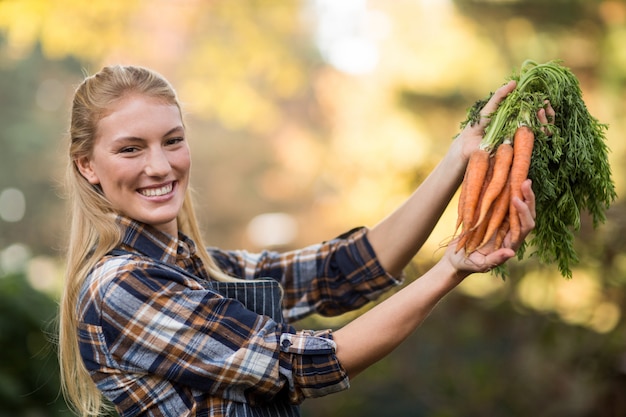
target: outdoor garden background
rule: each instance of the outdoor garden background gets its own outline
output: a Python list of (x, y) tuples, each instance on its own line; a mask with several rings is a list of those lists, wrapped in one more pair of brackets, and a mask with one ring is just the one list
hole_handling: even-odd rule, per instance
[[(149, 66), (166, 76), (177, 89), (184, 105), (194, 158), (192, 181), (206, 238), (213, 245), (254, 250), (264, 247), (285, 250), (325, 240), (358, 225), (373, 225), (408, 196), (440, 159), (452, 141), (468, 107), (504, 82), (527, 59), (543, 62), (558, 58), (578, 76), (590, 113), (609, 126), (607, 135), (618, 199), (607, 214), (607, 222), (595, 231), (585, 217), (575, 245), (581, 260), (567, 281), (553, 265), (541, 265), (534, 258), (510, 262), (510, 277), (505, 281), (487, 274), (472, 277), (445, 299), (419, 330), (396, 351), (354, 380), (349, 391), (303, 404), (304, 417), (377, 416), (470, 417), (474, 416), (595, 417), (626, 417), (626, 211), (624, 202), (626, 142), (626, 5), (623, 1), (577, 0), (320, 0), (316, 1), (188, 0), (0, 0), (0, 417), (70, 416), (60, 395), (54, 342), (54, 323), (63, 274), (68, 214), (62, 187), (71, 96), (80, 79), (107, 64), (126, 63)], [(441, 246), (453, 233), (456, 199), (407, 272), (407, 280), (415, 279), (442, 254)], [(349, 315), (333, 319), (313, 317), (298, 326), (339, 328)]]

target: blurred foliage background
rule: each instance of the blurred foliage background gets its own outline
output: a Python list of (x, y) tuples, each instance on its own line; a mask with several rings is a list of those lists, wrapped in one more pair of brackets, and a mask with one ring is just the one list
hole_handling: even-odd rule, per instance
[[(293, 248), (332, 237), (356, 225), (372, 225), (406, 198), (444, 154), (470, 105), (498, 87), (527, 58), (540, 62), (558, 58), (578, 76), (588, 108), (595, 117), (610, 126), (607, 134), (618, 195), (623, 196), (626, 144), (620, 136), (626, 127), (626, 3), (615, 0), (368, 0), (241, 0), (236, 2), (223, 0), (0, 0), (0, 409), (0, 417), (70, 416), (60, 396), (53, 339), (56, 304), (61, 286), (67, 215), (62, 188), (71, 95), (81, 78), (112, 62), (146, 65), (162, 73), (175, 85), (186, 110), (194, 157), (193, 184), (209, 243), (228, 248)], [(472, 277), (440, 305), (419, 331), (391, 355), (354, 380), (349, 391), (304, 403), (304, 416), (573, 416), (626, 416), (626, 211), (621, 196), (608, 213), (607, 223), (595, 231), (586, 220), (575, 242), (581, 261), (568, 281), (551, 265), (540, 265), (532, 258), (510, 264), (511, 277), (504, 282), (490, 275)], [(440, 247), (453, 231), (455, 201), (407, 272), (407, 280), (415, 279), (441, 255)], [(300, 324), (304, 327), (338, 327), (349, 315), (331, 320), (314, 317)]]

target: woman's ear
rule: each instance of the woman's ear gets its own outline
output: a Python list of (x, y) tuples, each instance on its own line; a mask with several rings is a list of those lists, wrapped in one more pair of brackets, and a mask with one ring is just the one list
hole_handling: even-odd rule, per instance
[(73, 160), (81, 174), (89, 183), (93, 185), (97, 185), (100, 183), (99, 179), (92, 166), (91, 160), (87, 156), (83, 156)]

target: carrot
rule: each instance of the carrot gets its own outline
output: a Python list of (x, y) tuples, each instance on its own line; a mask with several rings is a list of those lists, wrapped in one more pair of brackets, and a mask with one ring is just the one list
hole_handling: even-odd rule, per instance
[(490, 155), (488, 151), (481, 149), (477, 149), (471, 155), (466, 169), (467, 176), (464, 182), (466, 183), (465, 187), (467, 188), (463, 203), (462, 221), (464, 230), (469, 230), (473, 227), (474, 217), (480, 198), (481, 193), (483, 189), (483, 185), (490, 165)]
[[(487, 221), (482, 223), (482, 224), (475, 226), (472, 230), (471, 236), (468, 240), (466, 246), (466, 256), (477, 250), (483, 239), (488, 225)], [(493, 209), (489, 209), (488, 212), (490, 215)]]
[(517, 210), (512, 202), (515, 197), (522, 199), (521, 185), (528, 175), (535, 138), (533, 131), (527, 126), (519, 126), (515, 133), (513, 143), (514, 154), (510, 174), (511, 198), (509, 210), (509, 218), (512, 242), (517, 242), (521, 234), (519, 218), (517, 214)]
[(467, 195), (467, 179), (469, 171), (470, 171), (469, 166), (469, 161), (465, 171), (460, 193), (459, 198), (457, 210), (457, 220), (455, 228), (455, 234), (457, 230), (458, 230), (462, 223), (463, 217), (463, 213), (466, 199)]
[(505, 237), (509, 230), (509, 221), (506, 217), (500, 226), (496, 234), (494, 245), (494, 250), (500, 249), (502, 245)]
[(494, 156), (494, 165), (492, 178), (481, 200), (481, 205), (479, 217), (474, 227), (476, 227), (484, 221), (488, 211), (496, 199), (501, 193), (507, 181), (513, 158), (513, 147), (508, 140), (498, 146)]
[(479, 246), (479, 248), (485, 245), (499, 229), (506, 217), (509, 211), (510, 197), (510, 193), (511, 189), (510, 184), (511, 180), (508, 174), (505, 179), (506, 182), (501, 192), (493, 203), (491, 212), (488, 221), (486, 222), (487, 226), (483, 239)]
[[(456, 247), (456, 253), (461, 248), (466, 246), (471, 239), (476, 239), (475, 234), (476, 236), (475, 230), (472, 226), (472, 224), (476, 223), (482, 202), (482, 199), (488, 185), (492, 178), (494, 165), (493, 164), (493, 158), (487, 157), (487, 169), (483, 179), (481, 181), (476, 206), (473, 211), (471, 221), (464, 221), (461, 235)], [(468, 192), (465, 198), (465, 204), (469, 203), (467, 200), (470, 192)], [(471, 190), (472, 185), (470, 177), (469, 182), (468, 189)], [(483, 152), (488, 154), (488, 151), (478, 150), (477, 152)], [(466, 248), (466, 254), (472, 253)], [(483, 169), (480, 165), (477, 169)], [(483, 161), (479, 159), (479, 163)], [(463, 213), (466, 213), (465, 209)], [(480, 243), (479, 239), (478, 243)]]
[(465, 230), (467, 231), (462, 232), (456, 245), (455, 249), (455, 253), (456, 253), (462, 248), (464, 248), (472, 233), (473, 232), (469, 230)]

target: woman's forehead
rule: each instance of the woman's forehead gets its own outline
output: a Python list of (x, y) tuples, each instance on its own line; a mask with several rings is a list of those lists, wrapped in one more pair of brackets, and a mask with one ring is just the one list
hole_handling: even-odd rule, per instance
[(175, 104), (169, 103), (162, 99), (138, 94), (132, 94), (124, 97), (111, 105), (97, 123), (99, 135), (112, 136), (136, 136), (140, 134), (163, 134), (175, 128), (183, 127), (182, 118), (179, 107)]

